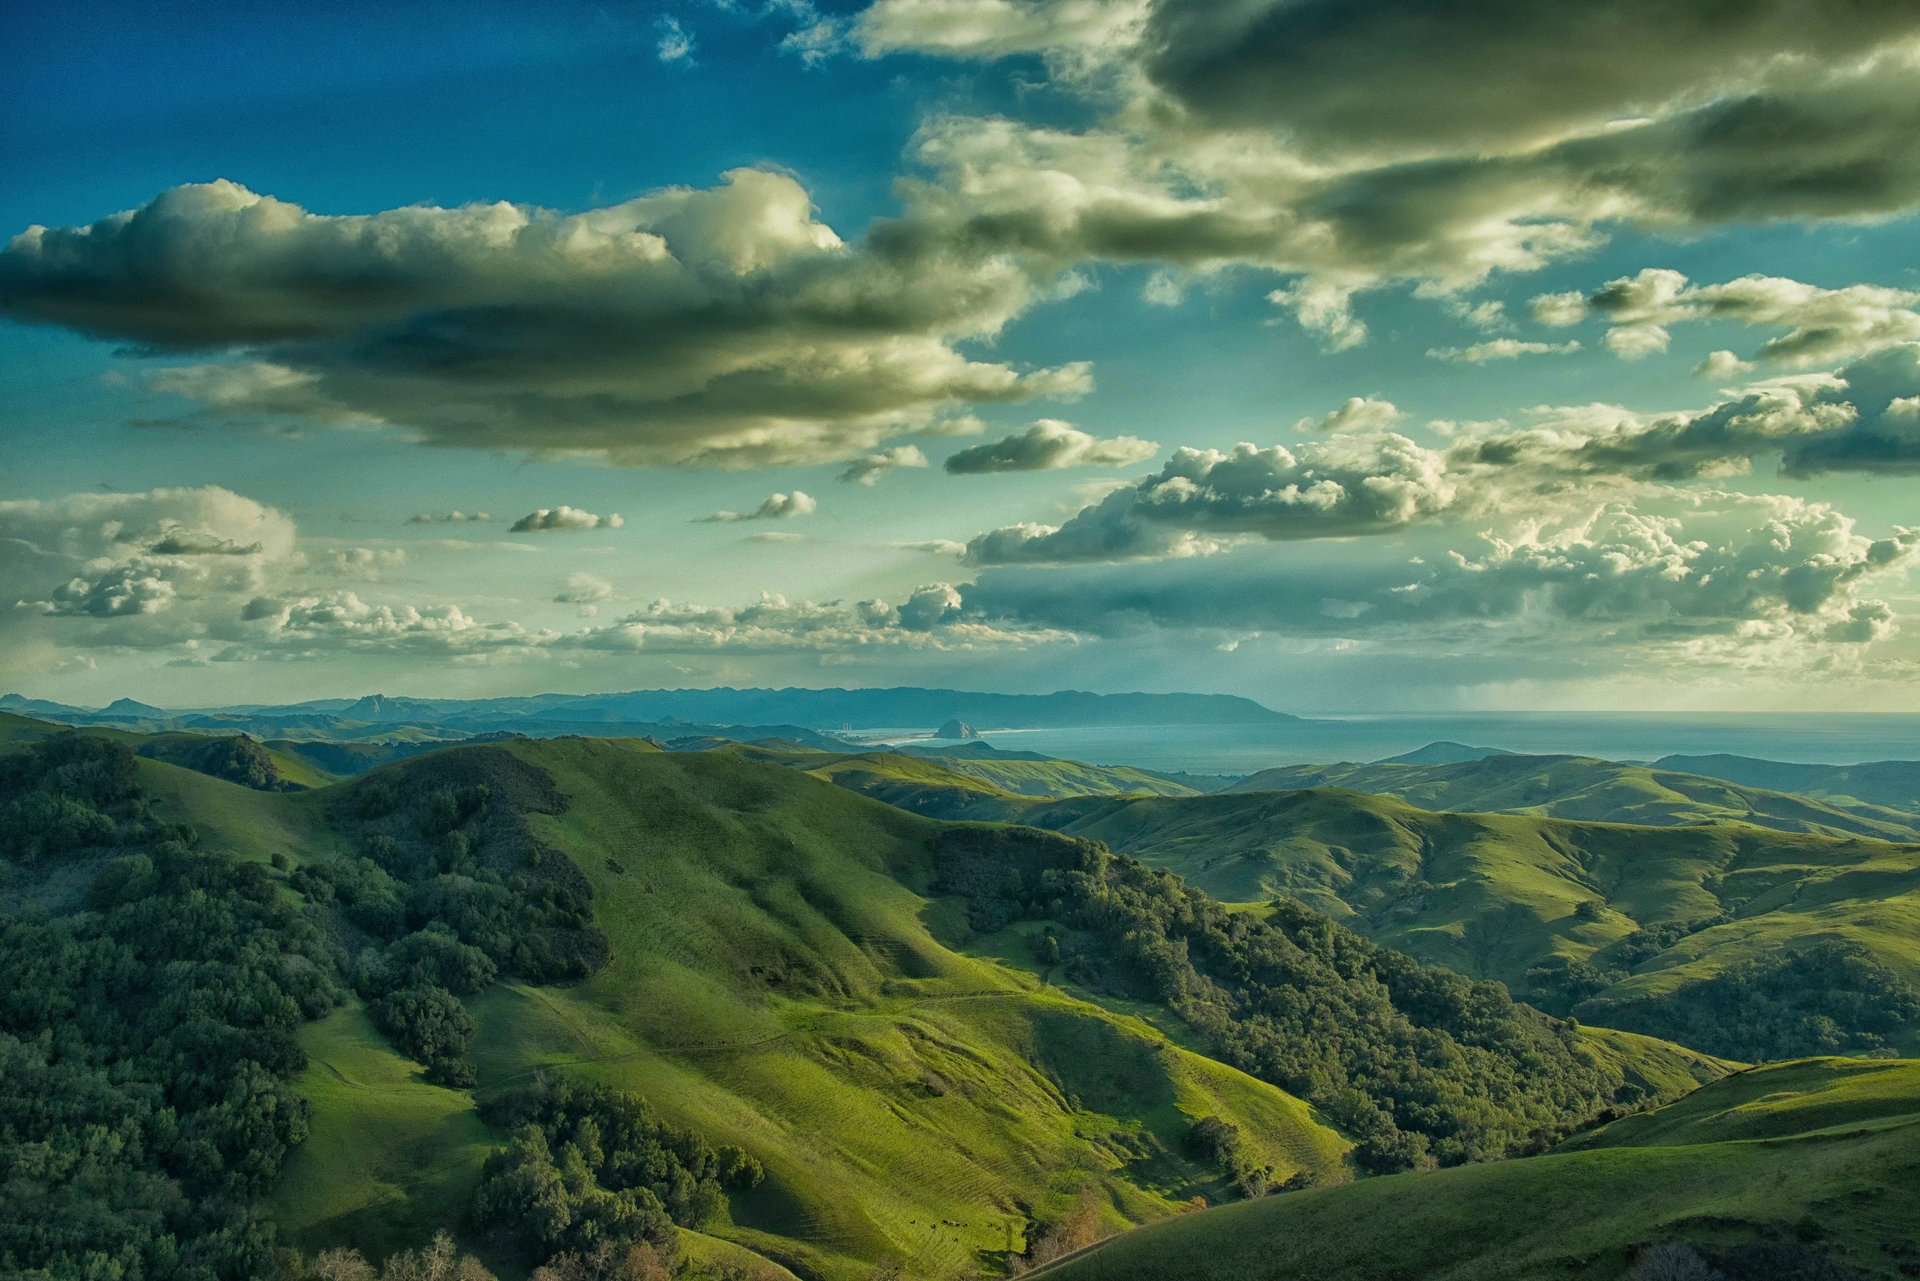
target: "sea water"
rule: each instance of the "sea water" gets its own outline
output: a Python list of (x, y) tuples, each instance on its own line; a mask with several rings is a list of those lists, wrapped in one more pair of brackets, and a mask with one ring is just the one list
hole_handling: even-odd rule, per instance
[(1100, 764), (1125, 764), (1163, 771), (1241, 775), (1278, 765), (1373, 760), (1405, 753), (1439, 740), (1530, 754), (1579, 754), (1618, 760), (1650, 761), (1666, 755), (1724, 753), (1782, 761), (1835, 764), (1891, 759), (1920, 759), (1920, 714), (1731, 714), (1543, 713), (1441, 713), (1345, 716), (1256, 725), (1104, 727), (1002, 730), (980, 727), (981, 736), (999, 750), (1024, 750)]

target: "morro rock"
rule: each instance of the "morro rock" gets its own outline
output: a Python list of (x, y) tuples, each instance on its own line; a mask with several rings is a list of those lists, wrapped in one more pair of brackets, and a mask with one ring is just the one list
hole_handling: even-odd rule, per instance
[(976, 740), (981, 738), (980, 734), (970, 726), (956, 718), (951, 718), (932, 734), (935, 739), (958, 740)]

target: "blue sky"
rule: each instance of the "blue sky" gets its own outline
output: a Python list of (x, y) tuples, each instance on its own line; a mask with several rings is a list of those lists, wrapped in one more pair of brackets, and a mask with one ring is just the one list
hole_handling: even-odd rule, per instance
[(24, 233), (0, 254), (0, 653), (0, 683), (37, 696), (181, 704), (394, 691), (430, 694), (736, 683), (1220, 689), (1303, 710), (1590, 706), (1916, 709), (1913, 477), (1920, 472), (1920, 300), (1911, 83), (1920, 19), (1900, 5), (1835, 6), (1813, 48), (1799, 35), (1815, 0), (1768, 0), (1736, 34), (1684, 0), (1628, 0), (1505, 23), (1496, 4), (1258, 3), (1217, 10), (1190, 0), (882, 0), (873, 6), (739, 2), (652, 5), (83, 5), (22, 17), (0, 61), (0, 236)]

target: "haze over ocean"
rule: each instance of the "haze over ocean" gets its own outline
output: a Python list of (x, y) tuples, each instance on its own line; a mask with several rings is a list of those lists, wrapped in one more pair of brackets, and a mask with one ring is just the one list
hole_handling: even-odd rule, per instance
[(1920, 716), (1901, 714), (1512, 713), (1504, 712), (1340, 716), (1269, 725), (1223, 725), (1138, 728), (1104, 727), (999, 731), (977, 726), (983, 738), (998, 749), (1031, 751), (1101, 764), (1126, 764), (1163, 771), (1242, 774), (1281, 764), (1369, 761), (1408, 752), (1432, 742), (1448, 741), (1527, 754), (1579, 754), (1613, 759), (1651, 761), (1666, 755), (1727, 753), (1773, 760), (1825, 764), (1920, 758)]

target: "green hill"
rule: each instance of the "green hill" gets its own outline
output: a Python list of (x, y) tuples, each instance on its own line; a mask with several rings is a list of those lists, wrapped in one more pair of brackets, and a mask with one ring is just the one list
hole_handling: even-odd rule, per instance
[(1200, 796), (1200, 789), (1141, 769), (1089, 765), (1069, 760), (939, 756), (886, 752), (843, 755), (812, 753), (769, 754), (769, 758), (912, 812), (949, 820), (1018, 821), (1030, 801), (1073, 797), (1123, 795)]
[[(1231, 792), (1197, 797), (1085, 797), (1043, 802), (992, 791), (921, 761), (867, 758), (817, 766), (823, 776), (919, 813), (1022, 822), (1097, 841), (1179, 875), (1224, 902), (1261, 903), (1278, 896), (1297, 900), (1386, 945), (1466, 974), (1502, 980), (1525, 998), (1593, 1022), (1651, 1032), (1737, 1058), (1920, 1046), (1920, 1014), (1876, 1021), (1897, 1002), (1854, 1009), (1855, 1025), (1833, 1035), (1819, 1021), (1860, 1003), (1872, 983), (1920, 983), (1920, 845), (1785, 832), (1734, 822), (1655, 827), (1494, 814), (1434, 813), (1385, 796), (1330, 789)], [(1794, 1015), (1807, 1028), (1740, 1028), (1752, 987), (1772, 981), (1739, 966), (1784, 966), (1793, 952), (1828, 947), (1857, 948), (1885, 971), (1847, 972), (1816, 957), (1803, 979), (1837, 1003)]]
[(1920, 1206), (1910, 1194), (1920, 1177), (1920, 1062), (1819, 1059), (1741, 1073), (1658, 1110), (1625, 1119), (1571, 1141), (1556, 1154), (1430, 1173), (1402, 1175), (1226, 1206), (1128, 1233), (1035, 1274), (1049, 1281), (1279, 1281), (1308, 1276), (1333, 1281), (1539, 1281), (1562, 1277), (1606, 1281), (1626, 1277), (1643, 1250), (1678, 1243), (1727, 1265), (1727, 1276), (1845, 1276), (1818, 1269), (1821, 1257), (1869, 1277), (1908, 1277), (1920, 1264)]
[[(882, 1264), (928, 1279), (1004, 1270), (1025, 1250), (1089, 1223), (1113, 1230), (1271, 1184), (1330, 1183), (1432, 1149), (1444, 1160), (1515, 1150), (1619, 1103), (1681, 1094), (1724, 1066), (1625, 1034), (1585, 1034), (1510, 1003), (1500, 989), (1421, 969), (1306, 914), (1281, 925), (1226, 914), (1173, 881), (1084, 842), (1040, 831), (934, 822), (865, 798), (747, 749), (672, 754), (642, 741), (579, 739), (456, 747), (389, 765), (351, 782), (298, 792), (265, 791), (136, 755), (126, 734), (19, 735), (0, 748), (0, 903), (54, 914), (0, 915), (0, 1055), (35, 1055), (60, 991), (90, 1003), (65, 1036), (98, 1027), (100, 1064), (135, 1063), (119, 1089), (159, 1137), (166, 1097), (243, 1148), (255, 1106), (277, 1117), (274, 1145), (247, 1159), (248, 1182), (198, 1211), (239, 1224), (258, 1185), (286, 1241), (308, 1251), (349, 1243), (377, 1256), (463, 1224), (489, 1160), (510, 1138), (499, 1109), (548, 1075), (636, 1095), (696, 1163), (738, 1148), (765, 1179), (728, 1186), (725, 1208), (681, 1221), (689, 1258), (748, 1251), (817, 1281), (863, 1277)], [(154, 1192), (157, 1219), (116, 1226), (116, 1267), (191, 1228), (193, 1209)], [(160, 1139), (114, 1152), (128, 1179), (152, 1180), (171, 1158)], [(465, 1242), (510, 1276), (528, 1260), (511, 1242), (480, 1231)], [(1242, 1036), (1212, 990), (1265, 1012), (1258, 1035)], [(37, 1105), (2, 1124), (26, 1142), (57, 1113)], [(576, 1171), (576, 1206), (626, 1204)], [(1323, 1034), (1287, 1011), (1288, 993), (1314, 993)], [(84, 1195), (62, 1175), (34, 1191), (34, 1201)], [(153, 995), (129, 1006), (110, 997), (127, 982)], [(236, 1082), (205, 1095), (202, 1072)], [(229, 1245), (237, 1269), (256, 1245)]]
[(1843, 797), (1824, 800), (1769, 789), (1773, 784), (1738, 785), (1698, 773), (1576, 756), (1530, 756), (1499, 754), (1468, 760), (1289, 766), (1261, 771), (1224, 790), (1235, 792), (1279, 791), (1331, 787), (1393, 796), (1425, 809), (1477, 813), (1500, 812), (1543, 817), (1667, 826), (1715, 822), (1742, 822), (1783, 831), (1920, 842), (1920, 820), (1910, 813)]

